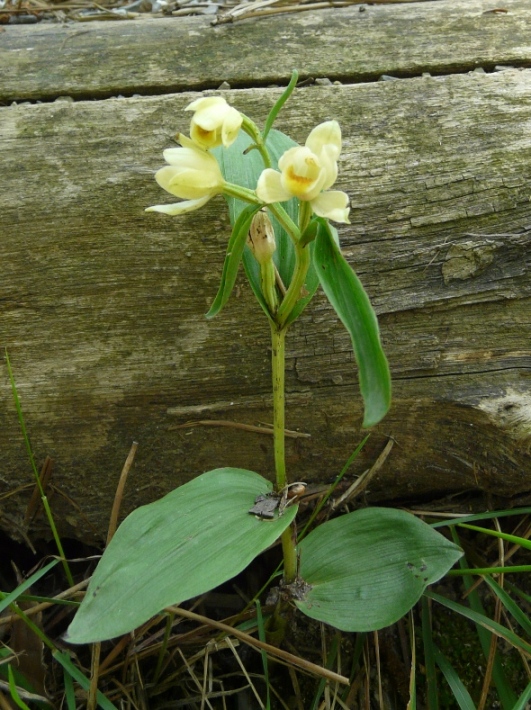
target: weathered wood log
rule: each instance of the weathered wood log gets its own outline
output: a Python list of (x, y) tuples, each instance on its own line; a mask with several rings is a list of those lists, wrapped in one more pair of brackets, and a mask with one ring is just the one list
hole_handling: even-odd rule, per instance
[(48, 100), (67, 95), (83, 100), (139, 93), (146, 95), (217, 88), (224, 79), (234, 87), (247, 88), (288, 81), (294, 66), (299, 69), (301, 78), (324, 77), (350, 83), (373, 81), (383, 74), (410, 77), (426, 72), (441, 74), (464, 72), (479, 66), (491, 71), (496, 65), (529, 65), (531, 54), (529, 31), (531, 8), (527, 0), (508, 0), (502, 4), (507, 13), (490, 13), (481, 0), (436, 0), (406, 4), (369, 5), (275, 16), (265, 19), (213, 26), (211, 17), (140, 19), (135, 21), (47, 24), (7, 28), (0, 41), (0, 101)]
[[(230, 227), (221, 197), (182, 219), (144, 213), (145, 207), (165, 200), (152, 177), (177, 130), (187, 127), (182, 110), (197, 94), (189, 92), (164, 96), (6, 106), (0, 109), (0, 138), (2, 145), (0, 333), (10, 356), (36, 459), (54, 458), (54, 507), (62, 533), (85, 537), (104, 534), (120, 468), (134, 439), (139, 447), (124, 505), (124, 513), (203, 471), (223, 465), (242, 466), (270, 476), (274, 466), (269, 436), (222, 427), (177, 428), (187, 420), (220, 419), (249, 424), (271, 420), (267, 324), (243, 279), (224, 312), (208, 323), (203, 316), (216, 292)], [(366, 287), (377, 310), (394, 380), (394, 403), (390, 414), (376, 429), (351, 473), (359, 473), (372, 463), (390, 435), (397, 443), (371, 487), (370, 501), (415, 499), (465, 491), (486, 491), (514, 501), (531, 489), (528, 463), (531, 440), (529, 247), (531, 230), (531, 69), (417, 78), (399, 81), (301, 88), (294, 93), (277, 124), (301, 143), (317, 122), (337, 117), (345, 134), (338, 186), (352, 198), (351, 226), (340, 227), (341, 246)], [(318, 295), (288, 335), (288, 428), (312, 435), (288, 440), (288, 467), (294, 480), (330, 482), (361, 438), (361, 405), (349, 338), (322, 295)], [(22, 527), (32, 479), (5, 368), (0, 383), (0, 477), (4, 495), (0, 524), (11, 532)], [(281, 92), (271, 87), (225, 91), (226, 99), (260, 123)], [(323, 28), (337, 15), (320, 13)], [(331, 73), (324, 57), (322, 75)], [(231, 73), (218, 76), (235, 83)]]

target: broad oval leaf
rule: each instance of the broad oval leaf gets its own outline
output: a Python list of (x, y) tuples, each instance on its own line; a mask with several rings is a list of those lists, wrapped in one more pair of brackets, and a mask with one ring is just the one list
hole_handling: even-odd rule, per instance
[(174, 605), (208, 591), (238, 574), (261, 552), (274, 542), (291, 523), (297, 512), (296, 506), (287, 508), (283, 515), (272, 520), (259, 519), (248, 512), (258, 495), (269, 492), (273, 485), (257, 473), (237, 468), (222, 468), (205, 473), (171, 492), (162, 499), (134, 510), (120, 526), (97, 566), (84, 599), (65, 637), (70, 643), (87, 643), (105, 640), (130, 632), (169, 605)]
[(389, 409), (391, 401), (391, 381), (388, 363), (381, 345), (377, 318), (369, 299), (359, 279), (341, 253), (338, 243), (336, 230), (325, 220), (319, 218), (320, 227), (317, 234), (313, 256), (315, 268), (320, 282), (328, 299), (351, 336), (354, 354), (359, 370), (360, 389), (364, 402), (364, 414), (363, 427), (370, 427), (378, 423), (385, 415)]
[(463, 554), (460, 548), (411, 514), (398, 510), (375, 507), (359, 510), (324, 523), (311, 532), (299, 545), (300, 559), (300, 576), (308, 588), (303, 600), (296, 600), (295, 604), (306, 615), (345, 631), (368, 631), (380, 629), (397, 621), (418, 601), (426, 586), (440, 579)]

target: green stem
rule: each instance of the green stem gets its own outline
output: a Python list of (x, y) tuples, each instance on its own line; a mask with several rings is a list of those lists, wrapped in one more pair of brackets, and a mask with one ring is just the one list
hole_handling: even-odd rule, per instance
[(276, 275), (274, 263), (272, 259), (267, 262), (260, 265), (261, 273), (261, 283), (262, 293), (272, 316), (276, 313), (278, 306), (278, 300), (276, 290)]
[(310, 203), (301, 201), (299, 205), (299, 226), (298, 228), (280, 204), (276, 203), (268, 205), (269, 210), (273, 213), (291, 238), (295, 250), (296, 262), (293, 276), (287, 292), (278, 309), (276, 320), (280, 327), (285, 327), (289, 317), (298, 300), (302, 297), (303, 290), (311, 259), (310, 250), (300, 243), (302, 234), (308, 225), (312, 214), (312, 209)]
[[(287, 486), (287, 479), (285, 463), (285, 337), (287, 328), (271, 323), (272, 359), (273, 403), (274, 412), (273, 423), (275, 468), (276, 474), (276, 486), (278, 493)], [(284, 532), (281, 537), (284, 563), (284, 578), (286, 583), (290, 584), (295, 580), (297, 573), (297, 564), (295, 530), (294, 522)]]
[(276, 479), (277, 491), (281, 491), (287, 484), (285, 465), (285, 344), (286, 329), (280, 328), (271, 322), (273, 400), (274, 416), (273, 424), (274, 436), (274, 452)]
[(288, 528), (281, 534), (281, 541), (283, 553), (284, 572), (283, 573), (284, 582), (289, 585), (293, 583), (297, 577), (297, 561), (296, 538), (296, 531), (295, 522), (292, 522)]
[(299, 228), (301, 236), (305, 230), (310, 222), (313, 212), (311, 205), (308, 201), (303, 201), (301, 200), (299, 204)]
[(300, 231), (289, 215), (281, 205), (280, 203), (273, 203), (266, 205), (273, 215), (274, 214), (278, 221), (288, 234), (294, 244), (298, 242), (301, 235)]
[(280, 327), (284, 327), (291, 313), (297, 302), (302, 296), (302, 292), (307, 274), (310, 266), (311, 258), (310, 250), (308, 246), (304, 247), (297, 243), (295, 247), (296, 263), (293, 277), (287, 292), (278, 309), (276, 319)]
[(254, 204), (262, 205), (263, 204), (257, 196), (255, 191), (238, 185), (226, 182), (223, 187), (223, 194)]
[(261, 155), (265, 168), (271, 168), (271, 159), (265, 145), (265, 140), (255, 123), (250, 118), (244, 114), (242, 114), (243, 119), (242, 128), (251, 138), (255, 142), (245, 150), (246, 153), (253, 149), (257, 149)]

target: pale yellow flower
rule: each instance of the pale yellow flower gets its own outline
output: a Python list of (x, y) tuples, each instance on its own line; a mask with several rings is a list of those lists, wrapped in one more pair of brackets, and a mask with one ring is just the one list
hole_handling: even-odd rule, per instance
[(149, 207), (146, 211), (156, 211), (171, 215), (180, 215), (198, 209), (215, 195), (222, 193), (226, 184), (216, 160), (211, 154), (201, 148), (193, 141), (181, 134), (179, 138), (182, 148), (171, 148), (164, 151), (163, 155), (168, 165), (158, 170), (155, 176), (157, 182), (165, 191), (185, 201), (176, 203)]
[(339, 124), (335, 121), (329, 121), (316, 126), (309, 135), (304, 147), (297, 146), (290, 149), (283, 154), (278, 162), (279, 172), (268, 168), (261, 173), (256, 190), (257, 196), (265, 203), (283, 202), (295, 197), (300, 200), (310, 202), (313, 211), (319, 216), (331, 219), (334, 221), (348, 223), (349, 199), (345, 192), (328, 190), (337, 180), (337, 162), (341, 149), (341, 132)]
[(243, 118), (239, 112), (228, 104), (223, 97), (205, 97), (196, 100), (187, 106), (185, 110), (194, 111), (190, 128), (190, 137), (198, 145), (205, 150), (217, 147), (221, 145), (228, 147), (235, 141), (242, 124)]

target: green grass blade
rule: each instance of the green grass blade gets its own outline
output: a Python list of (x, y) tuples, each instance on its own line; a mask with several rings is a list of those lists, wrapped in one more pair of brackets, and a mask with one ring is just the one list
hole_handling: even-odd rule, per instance
[(412, 610), (409, 615), (409, 624), (411, 644), (411, 666), (409, 688), (409, 701), (406, 710), (417, 710), (417, 693), (416, 670), (417, 663), (416, 662), (416, 640), (414, 618)]
[(72, 677), (70, 673), (64, 667), (63, 669), (64, 686), (66, 705), (68, 710), (76, 710), (76, 700), (74, 686)]
[(59, 560), (54, 560), (36, 572), (18, 586), (15, 590), (8, 594), (0, 593), (0, 613), (2, 613), (8, 606), (16, 601), (24, 592), (27, 589), (33, 585), (39, 580), (50, 570), (58, 564)]
[[(269, 668), (267, 652), (262, 648), (260, 651), (264, 673), (264, 677), (266, 686), (266, 710), (270, 710), (270, 689)], [(260, 641), (264, 643), (266, 642), (266, 634), (260, 602), (257, 598), (255, 602), (257, 617), (258, 636)]]
[(448, 574), (452, 576), (477, 575), (485, 576), (486, 577), (495, 574), (506, 574), (527, 572), (531, 572), (531, 565), (517, 565), (505, 567), (503, 566), (495, 567), (464, 568), (457, 570), (451, 570)]
[(512, 709), (513, 710), (528, 710), (529, 706), (529, 700), (531, 700), (531, 684), (530, 682)]
[(365, 445), (371, 434), (367, 434), (350, 456), (326, 494), (315, 508), (308, 521), (305, 525), (302, 531), (298, 536), (298, 542), (300, 542), (305, 536), (308, 530), (321, 510), (327, 502), (346, 473)]
[(470, 695), (453, 667), (439, 649), (434, 644), (433, 651), (435, 660), (442, 672), (451, 689), (460, 710), (476, 710), (476, 707)]
[(531, 514), (531, 507), (523, 507), (509, 510), (499, 511), (491, 511), (448, 519), (431, 523), (431, 526), (435, 528), (449, 526), (449, 527), (464, 523), (483, 520), (495, 519), (517, 515), (526, 515)]
[(41, 496), (44, 495), (41, 484), (32, 449), (27, 431), (20, 401), (8, 352), (6, 347), (5, 352), (5, 357), (12, 394), (16, 409), (20, 427), (23, 437), (27, 452), (37, 484), (40, 490)]
[(459, 527), (461, 527), (495, 537), (515, 544), (527, 549), (531, 550), (531, 541), (517, 536), (499, 531), (463, 523), (459, 523)]
[(426, 590), (425, 595), (449, 609), (467, 618), (484, 629), (504, 639), (514, 646), (520, 648), (531, 655), (531, 645), (516, 634), (499, 623), (494, 621), (482, 613), (479, 613), (469, 608), (445, 598), (438, 594), (430, 590)]
[(21, 710), (30, 710), (29, 706), (22, 700), (18, 692), (16, 685), (12, 667), (10, 663), (8, 666), (8, 673), (10, 694), (12, 699)]
[(497, 582), (490, 577), (486, 576), (484, 579), (485, 583), (491, 588), (493, 592), (500, 600), (506, 609), (513, 617), (526, 633), (531, 636), (531, 621), (526, 613), (522, 611), (509, 595), (505, 589), (500, 586)]
[[(55, 651), (52, 655), (63, 668), (84, 690), (88, 690), (90, 685), (90, 681), (72, 662), (69, 655), (67, 653), (59, 651)], [(104, 710), (118, 710), (116, 706), (102, 694), (100, 690), (97, 693), (97, 698), (98, 706)]]
[(46, 515), (56, 546), (58, 550), (69, 585), (74, 587), (74, 582), (63, 550), (61, 541), (54, 522), (53, 516), (43, 489), (37, 469), (25, 422), (13, 372), (7, 349), (6, 347), (5, 352), (5, 356), (10, 384), (19, 422), (30, 461), (36, 481), (41, 497), (41, 501), (45, 510)]
[[(499, 651), (496, 651), (492, 668), (492, 678), (496, 687), (500, 701), (504, 710), (512, 710), (516, 700), (516, 696), (510, 684), (507, 679), (501, 663)], [(471, 589), (471, 580), (465, 576), (463, 579), (463, 584), (465, 588), (469, 593), (468, 598), (471, 609), (486, 619), (486, 616), (482, 602), (477, 591)], [(481, 625), (476, 625), (476, 629), (485, 659), (489, 659), (492, 639), (492, 633)], [(451, 531), (454, 542), (458, 542), (459, 538), (457, 528), (452, 527)], [(465, 557), (460, 560), (460, 566), (464, 567), (467, 565)]]
[[(337, 631), (332, 640), (330, 648), (327, 655), (325, 668), (332, 671), (336, 660), (341, 639), (341, 633)], [(320, 706), (320, 701), (325, 689), (327, 682), (326, 678), (322, 677), (320, 681), (311, 706), (311, 710), (317, 710)]]
[(520, 599), (525, 602), (531, 604), (531, 595), (526, 593), (519, 587), (513, 584), (509, 580), (506, 583), (506, 588), (514, 594)]
[(427, 704), (428, 710), (439, 710), (439, 697), (435, 659), (434, 644), (432, 633), (430, 607), (425, 593), (422, 598), (422, 632), (426, 680), (426, 686)]

